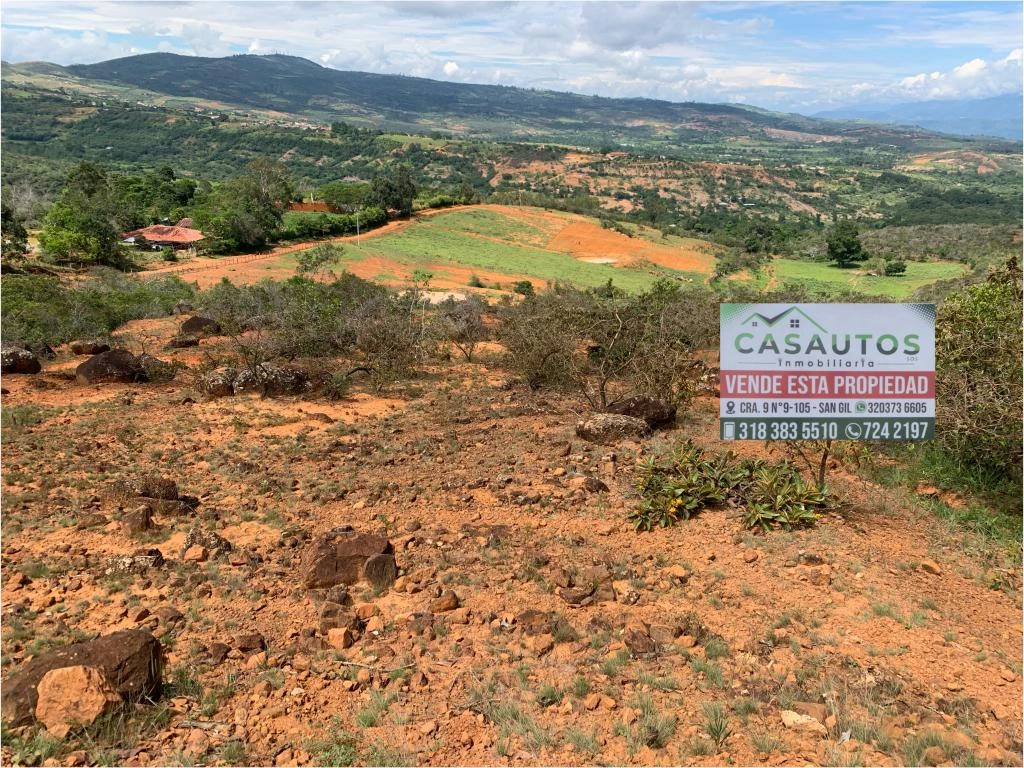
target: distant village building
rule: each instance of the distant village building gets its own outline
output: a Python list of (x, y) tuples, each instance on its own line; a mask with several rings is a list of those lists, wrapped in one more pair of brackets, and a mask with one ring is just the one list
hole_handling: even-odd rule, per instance
[(175, 225), (165, 225), (159, 224), (134, 230), (124, 234), (124, 242), (134, 244), (142, 242), (159, 247), (169, 247), (175, 250), (188, 250), (194, 254), (196, 244), (205, 239), (205, 235), (200, 230), (192, 228), (192, 219), (186, 218), (181, 220)]

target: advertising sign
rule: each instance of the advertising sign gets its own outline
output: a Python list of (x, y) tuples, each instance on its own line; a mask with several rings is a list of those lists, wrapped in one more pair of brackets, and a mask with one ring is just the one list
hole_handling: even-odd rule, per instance
[(807, 439), (919, 441), (935, 436), (935, 308), (933, 304), (721, 304), (720, 309), (720, 433), (723, 440), (802, 440)]

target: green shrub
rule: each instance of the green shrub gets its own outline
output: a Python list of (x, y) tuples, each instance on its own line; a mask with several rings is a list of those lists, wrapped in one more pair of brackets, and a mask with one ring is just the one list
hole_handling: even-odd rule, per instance
[(687, 440), (675, 446), (668, 460), (647, 459), (639, 467), (635, 485), (641, 501), (628, 517), (636, 529), (649, 531), (656, 527), (667, 527), (691, 517), (705, 507), (720, 505), (730, 500), (748, 509), (745, 518), (746, 526), (766, 528), (776, 525), (787, 528), (813, 523), (833, 502), (830, 496), (804, 480), (796, 468), (787, 462), (771, 463), (758, 460), (738, 461), (733, 453), (711, 454)]
[(535, 296), (535, 291), (531, 281), (527, 280), (522, 280), (514, 283), (512, 289), (516, 293), (528, 297)]
[(88, 279), (79, 283), (64, 283), (55, 277), (32, 275), (3, 275), (2, 280), (2, 336), (5, 341), (21, 341), (32, 344), (46, 343), (54, 345), (77, 339), (105, 336), (129, 320), (168, 315), (178, 300), (191, 300), (194, 295), (193, 288), (175, 276), (144, 280), (107, 269), (98, 269)]
[(507, 302), (499, 312), (498, 334), (507, 352), (507, 365), (535, 388), (546, 386), (575, 387), (592, 407), (603, 408), (614, 399), (642, 392), (679, 403), (689, 398), (694, 386), (693, 349), (709, 345), (717, 338), (717, 299), (707, 291), (683, 291), (678, 286), (662, 280), (645, 293), (631, 296), (609, 284), (585, 291), (559, 286), (516, 303)]
[(1015, 257), (986, 281), (948, 298), (939, 308), (936, 324), (936, 357), (937, 439), (944, 448), (966, 465), (1008, 474), (1019, 480), (1021, 476), (1022, 446), (1021, 440), (1022, 360), (1021, 318), (1022, 314), (1022, 285), (1019, 265)]

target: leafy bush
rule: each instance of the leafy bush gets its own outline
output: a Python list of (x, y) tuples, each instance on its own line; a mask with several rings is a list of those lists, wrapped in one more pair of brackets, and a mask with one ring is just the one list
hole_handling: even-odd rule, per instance
[(3, 275), (2, 336), (5, 341), (20, 341), (32, 344), (48, 343), (54, 345), (77, 339), (105, 336), (129, 320), (168, 315), (178, 300), (191, 300), (194, 294), (193, 288), (176, 277), (143, 280), (108, 269), (96, 270), (89, 279), (79, 283), (63, 283), (56, 277), (29, 275)]
[(485, 302), (478, 297), (473, 296), (461, 301), (457, 301), (450, 297), (439, 305), (439, 323), (441, 337), (455, 346), (463, 355), (467, 362), (471, 362), (473, 353), (477, 345), (488, 338), (489, 332), (484, 320)]
[(515, 304), (508, 303), (500, 309), (498, 333), (507, 351), (508, 365), (534, 388), (545, 386), (574, 386), (593, 407), (604, 407), (616, 396), (643, 393), (678, 402), (686, 400), (692, 392), (693, 349), (712, 345), (717, 333), (717, 298), (708, 291), (684, 291), (674, 284), (661, 281), (644, 294), (629, 296), (609, 285), (587, 291), (559, 287)]
[(1007, 473), (1020, 480), (1022, 458), (1021, 378), (1022, 356), (1021, 324), (1022, 310), (1022, 287), (1020, 270), (1016, 259), (1012, 257), (1002, 269), (992, 274), (988, 281), (951, 296), (939, 309), (936, 324), (936, 348), (937, 437), (943, 447), (967, 465)]
[(288, 212), (284, 214), (282, 223), (276, 233), (276, 240), (300, 240), (342, 235), (351, 235), (371, 230), (381, 226), (387, 222), (387, 214), (380, 208), (372, 206), (361, 209), (357, 214), (341, 214), (314, 212)]
[[(199, 303), (209, 315), (219, 322), (248, 366), (253, 368), (276, 358), (351, 356), (358, 366), (367, 370), (378, 389), (412, 371), (413, 367), (429, 353), (430, 332), (417, 295), (397, 296), (386, 288), (344, 272), (334, 283), (322, 283), (298, 276), (284, 282), (264, 281), (256, 285), (236, 287), (226, 280), (201, 295)], [(331, 386), (331, 392), (341, 391), (336, 380)]]
[(512, 289), (516, 293), (528, 297), (535, 295), (535, 290), (530, 280), (522, 280), (514, 283)]
[(640, 464), (635, 484), (641, 502), (628, 516), (636, 529), (649, 531), (656, 527), (667, 527), (691, 517), (706, 507), (717, 506), (730, 501), (748, 508), (745, 520), (748, 527), (768, 528), (777, 525), (787, 528), (813, 523), (833, 502), (827, 494), (804, 480), (796, 468), (787, 462), (770, 463), (758, 460), (738, 461), (734, 453), (712, 454), (687, 440), (675, 447), (666, 462), (651, 458)]

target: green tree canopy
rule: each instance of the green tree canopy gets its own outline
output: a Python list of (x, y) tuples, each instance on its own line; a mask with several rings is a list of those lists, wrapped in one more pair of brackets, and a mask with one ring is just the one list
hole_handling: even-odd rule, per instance
[(284, 212), (291, 198), (292, 187), (287, 170), (283, 164), (262, 159), (251, 162), (247, 167), (247, 173), (229, 181), (213, 190), (202, 204), (197, 206), (195, 215), (201, 228), (216, 239), (215, 246), (225, 251), (263, 248), (275, 230), (281, 225)]
[(828, 231), (826, 235), (826, 241), (828, 257), (841, 267), (846, 267), (865, 259), (868, 255), (860, 241), (858, 228), (855, 222), (848, 220), (839, 220)]
[(116, 264), (121, 258), (119, 243), (121, 238), (118, 218), (119, 210), (118, 200), (106, 170), (100, 165), (83, 161), (69, 175), (62, 191), (46, 216), (39, 238), (40, 245), (46, 254), (60, 261), (78, 263)]
[(381, 172), (374, 176), (371, 185), (369, 202), (386, 210), (394, 209), (401, 215), (411, 215), (416, 189), (409, 166), (403, 163), (395, 168)]
[(355, 182), (333, 181), (319, 188), (319, 197), (334, 210), (348, 212), (353, 212), (366, 204), (370, 196), (371, 189), (370, 184), (363, 182)]

